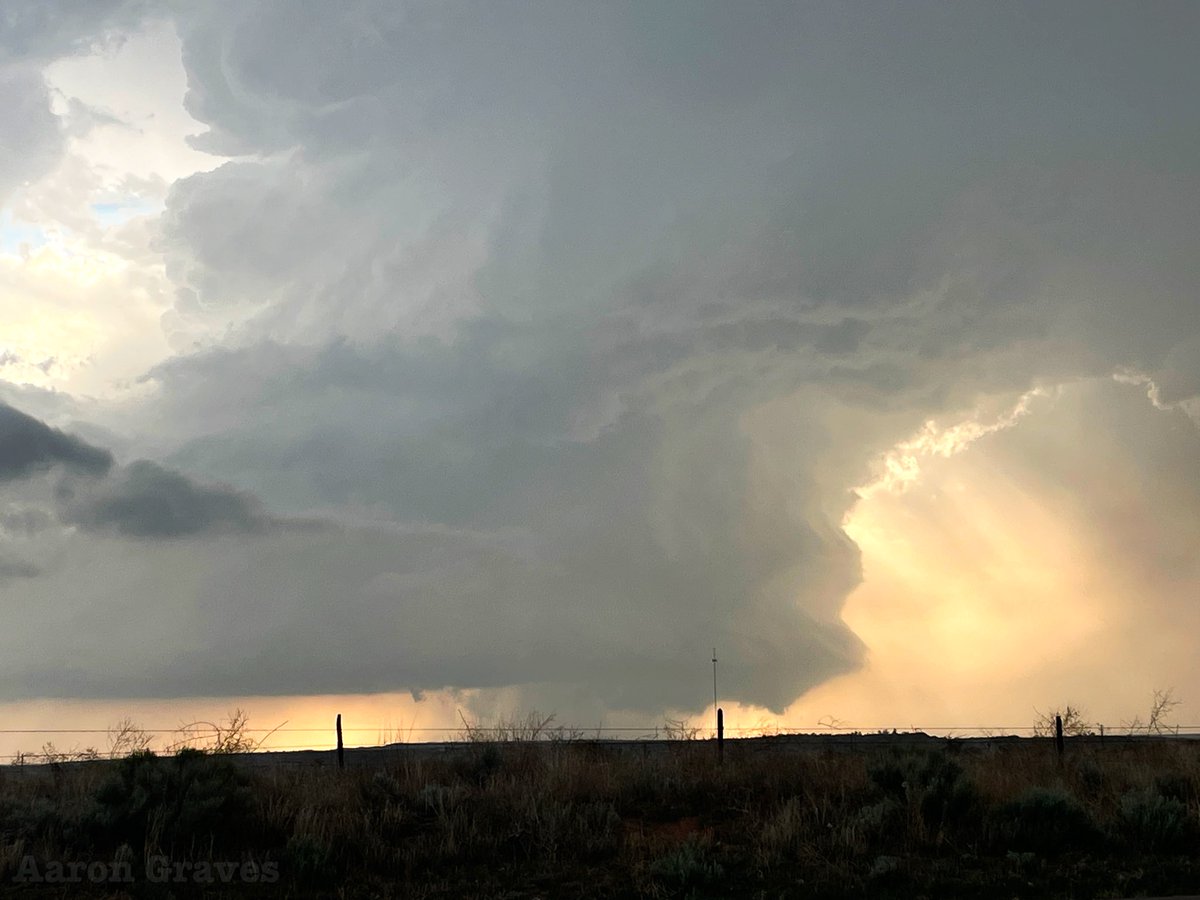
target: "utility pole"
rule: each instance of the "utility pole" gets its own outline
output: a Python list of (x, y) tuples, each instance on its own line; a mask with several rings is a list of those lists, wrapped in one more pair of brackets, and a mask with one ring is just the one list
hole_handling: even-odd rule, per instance
[(714, 710), (716, 710), (718, 701), (717, 682), (717, 658), (716, 649), (714, 646), (712, 655), (713, 673), (713, 686)]

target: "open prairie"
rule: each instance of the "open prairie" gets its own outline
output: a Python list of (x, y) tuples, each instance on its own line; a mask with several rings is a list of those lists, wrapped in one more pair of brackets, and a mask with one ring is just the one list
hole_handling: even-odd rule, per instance
[(715, 741), (512, 741), (349, 749), (340, 770), (334, 753), (218, 754), (189, 750), (174, 756), (134, 755), (121, 760), (6, 767), (0, 771), (0, 878), (4, 895), (127, 897), (205, 896), (376, 897), (1004, 897), (1113, 898), (1198, 892), (1200, 882), (1200, 743), (1186, 738), (1067, 738), (1061, 762), (1052, 739), (948, 739), (903, 735), (785, 736), (727, 741), (720, 761)]

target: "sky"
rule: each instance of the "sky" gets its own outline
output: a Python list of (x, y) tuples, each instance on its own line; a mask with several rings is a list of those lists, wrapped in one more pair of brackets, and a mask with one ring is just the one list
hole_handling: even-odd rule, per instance
[(0, 703), (5, 722), (105, 724), (130, 713), (157, 727), (244, 706), (258, 724), (325, 722), (341, 710), (381, 733), (540, 710), (585, 726), (710, 720), (712, 652), (717, 647), (720, 703), (735, 726), (1029, 726), (1037, 711), (1070, 702), (1113, 724), (1145, 713), (1157, 688), (1199, 705), (1200, 552), (1200, 67), (1194, 60), (1200, 10), (1194, 3), (1013, 3), (437, 2), (381, 0), (7, 0), (0, 14)]

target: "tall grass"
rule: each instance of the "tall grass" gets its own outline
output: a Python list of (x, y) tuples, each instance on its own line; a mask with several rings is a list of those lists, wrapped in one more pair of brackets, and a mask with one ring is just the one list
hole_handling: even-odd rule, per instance
[[(338, 887), (346, 897), (398, 893), (407, 896), (911, 896), (919, 894), (990, 896), (1094, 896), (1119, 883), (1124, 893), (1190, 891), (1200, 886), (1200, 872), (1190, 852), (1200, 831), (1200, 748), (1182, 741), (1073, 748), (1062, 768), (1046, 741), (1006, 745), (987, 753), (966, 750), (798, 749), (768, 742), (728, 742), (724, 765), (718, 765), (710, 741), (685, 742), (655, 753), (583, 741), (478, 741), (438, 757), (408, 753), (387, 766), (341, 771), (328, 767), (234, 770), (234, 757), (192, 752), (182, 761), (140, 753), (118, 764), (101, 761), (0, 773), (0, 882), (8, 882), (25, 853), (41, 859), (134, 858), (161, 851), (175, 858), (277, 860), (283, 885), (297, 897)], [(547, 725), (540, 718), (521, 734), (544, 734)]]

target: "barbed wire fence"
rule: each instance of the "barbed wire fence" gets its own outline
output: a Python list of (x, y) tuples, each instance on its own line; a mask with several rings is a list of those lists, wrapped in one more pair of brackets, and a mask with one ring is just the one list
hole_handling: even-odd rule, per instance
[[(138, 749), (167, 754), (187, 746), (223, 752), (251, 752), (328, 751), (334, 748), (334, 728), (282, 725), (272, 728), (250, 728), (242, 724), (231, 733), (228, 726), (204, 722), (166, 728), (138, 727), (135, 731), (146, 739), (136, 746), (112, 741), (122, 733), (115, 728), (0, 728), (0, 736), (27, 736), (34, 745), (41, 739), (40, 750), (0, 754), (0, 764), (23, 764), (117, 758)], [(664, 723), (640, 726), (578, 726), (548, 725), (523, 733), (512, 725), (416, 726), (397, 728), (393, 725), (343, 727), (343, 733), (357, 737), (351, 749), (422, 745), (467, 744), (480, 742), (559, 741), (630, 742), (715, 740), (717, 730), (669, 720)], [(777, 724), (724, 727), (725, 734), (741, 738), (820, 738), (824, 744), (862, 744), (865, 737), (931, 737), (949, 739), (988, 739), (1045, 737), (1037, 725), (862, 725), (821, 721), (811, 724)], [(1086, 733), (1071, 735), (1071, 740), (1099, 740), (1133, 736), (1200, 738), (1200, 724), (1172, 724), (1168, 730), (1149, 732), (1137, 722), (1114, 725), (1093, 724)], [(56, 742), (70, 740), (70, 749), (58, 749)]]

